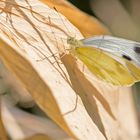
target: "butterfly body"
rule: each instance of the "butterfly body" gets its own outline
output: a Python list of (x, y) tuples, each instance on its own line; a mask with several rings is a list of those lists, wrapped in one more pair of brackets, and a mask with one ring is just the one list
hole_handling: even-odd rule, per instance
[[(140, 80), (139, 55), (137, 57), (137, 53), (134, 52), (134, 46), (131, 44), (135, 45), (130, 40), (131, 46), (129, 49), (123, 44), (127, 45), (128, 41), (123, 39), (122, 48), (120, 44), (116, 44), (116, 42), (121, 40), (119, 38), (109, 37), (114, 39), (111, 39), (116, 41), (114, 42), (108, 42), (111, 40), (104, 40), (104, 38), (96, 37), (92, 37), (94, 38), (85, 39), (80, 41), (73, 38), (69, 38), (68, 41), (71, 47), (70, 48), (70, 53), (79, 58), (89, 69), (95, 76), (102, 80), (112, 84), (122, 86), (131, 85), (136, 82)], [(111, 56), (112, 55), (116, 56), (115, 58)]]

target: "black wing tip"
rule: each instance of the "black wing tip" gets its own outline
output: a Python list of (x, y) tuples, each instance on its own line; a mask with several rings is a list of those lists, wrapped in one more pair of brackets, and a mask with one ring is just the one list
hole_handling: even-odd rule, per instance
[(134, 51), (138, 54), (140, 54), (140, 47), (135, 46), (134, 49)]

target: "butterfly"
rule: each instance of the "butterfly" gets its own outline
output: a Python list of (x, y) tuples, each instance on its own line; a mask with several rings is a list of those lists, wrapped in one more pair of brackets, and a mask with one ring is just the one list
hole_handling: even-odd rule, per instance
[(129, 86), (134, 84), (135, 82), (140, 81), (140, 43), (133, 41), (132, 41), (125, 39), (114, 37), (106, 35), (99, 35), (101, 36), (97, 36), (80, 40), (76, 40), (76, 39), (72, 37), (68, 37), (67, 42), (70, 46), (70, 53), (75, 56), (79, 58), (88, 68), (95, 76), (104, 81), (113, 85), (120, 86)]

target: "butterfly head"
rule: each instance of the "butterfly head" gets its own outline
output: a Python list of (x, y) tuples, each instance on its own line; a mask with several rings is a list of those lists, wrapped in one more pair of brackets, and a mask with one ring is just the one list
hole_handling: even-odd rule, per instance
[(74, 47), (74, 48), (77, 47), (82, 46), (82, 42), (73, 37), (68, 37), (67, 39), (67, 43)]

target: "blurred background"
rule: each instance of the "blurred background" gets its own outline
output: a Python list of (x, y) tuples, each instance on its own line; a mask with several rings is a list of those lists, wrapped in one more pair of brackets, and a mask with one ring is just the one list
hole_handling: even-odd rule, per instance
[[(74, 5), (83, 11), (95, 17), (101, 22), (109, 29), (113, 36), (115, 36), (133, 40), (138, 41), (140, 42), (140, 0), (79, 0), (81, 1), (75, 0), (70, 0), (68, 1), (74, 4)], [(139, 120), (140, 122), (140, 82), (138, 83), (136, 83), (133, 87), (134, 94), (133, 94), (135, 99), (137, 110), (138, 110)]]
[(94, 16), (105, 25), (107, 26), (110, 31), (113, 35), (129, 39), (140, 41), (140, 16), (139, 12), (140, 8), (140, 0), (85, 0), (76, 1), (74, 0), (68, 0), (82, 10), (89, 14)]

